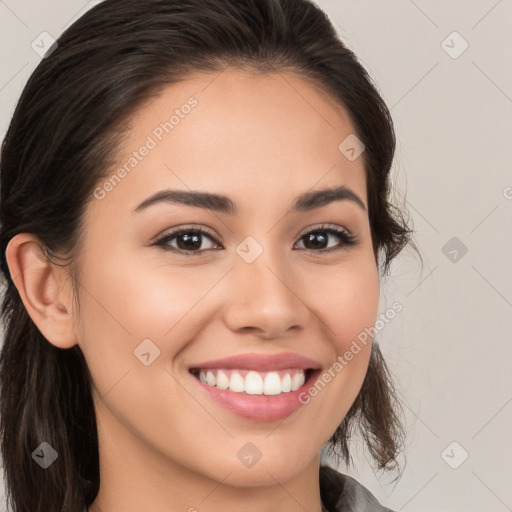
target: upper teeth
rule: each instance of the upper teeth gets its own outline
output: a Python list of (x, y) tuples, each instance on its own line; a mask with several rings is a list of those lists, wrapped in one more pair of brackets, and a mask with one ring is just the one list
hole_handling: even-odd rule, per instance
[(213, 370), (200, 370), (199, 375), (199, 379), (205, 383), (223, 390), (228, 389), (233, 392), (257, 395), (276, 395), (286, 392), (294, 391), (300, 388), (305, 382), (305, 375), (304, 370), (300, 369), (282, 370), (278, 371), (262, 372), (239, 370), (211, 369)]

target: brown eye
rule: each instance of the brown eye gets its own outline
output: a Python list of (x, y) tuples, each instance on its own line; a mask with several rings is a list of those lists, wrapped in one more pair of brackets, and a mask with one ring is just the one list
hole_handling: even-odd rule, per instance
[[(304, 241), (305, 249), (314, 252), (329, 252), (341, 249), (345, 249), (356, 244), (356, 237), (344, 229), (332, 226), (322, 226), (311, 230), (301, 237), (300, 241)], [(339, 239), (339, 244), (332, 246), (327, 245), (331, 239)]]
[[(159, 238), (154, 244), (172, 252), (189, 256), (199, 255), (209, 250), (216, 250), (222, 247), (218, 244), (214, 234), (207, 230), (202, 228), (196, 228), (186, 227), (177, 229), (166, 234)], [(303, 242), (306, 247), (300, 248), (313, 253), (318, 253), (320, 254), (347, 248), (356, 244), (356, 237), (344, 229), (334, 226), (329, 225), (327, 226), (321, 226), (312, 230), (301, 236), (299, 242)], [(207, 238), (215, 247), (204, 247), (204, 240)], [(338, 239), (338, 243), (334, 245), (329, 245), (330, 241)]]
[[(205, 237), (216, 244), (215, 239), (211, 233), (203, 229), (195, 228), (180, 228), (161, 237), (156, 241), (154, 245), (161, 246), (165, 249), (180, 253), (187, 255), (197, 255), (207, 250), (211, 250), (212, 247), (203, 248)], [(176, 246), (171, 245), (170, 242), (176, 240)]]

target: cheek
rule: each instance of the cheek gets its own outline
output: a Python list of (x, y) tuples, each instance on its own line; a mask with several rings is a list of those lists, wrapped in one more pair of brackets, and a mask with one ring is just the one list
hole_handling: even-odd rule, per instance
[[(150, 353), (151, 367), (158, 367), (164, 359), (179, 352), (201, 325), (197, 321), (198, 304), (216, 280), (209, 281), (207, 276), (202, 280), (194, 279), (191, 273), (176, 270), (171, 278), (162, 279), (162, 269), (148, 270), (146, 266), (130, 260), (111, 257), (108, 261), (103, 257), (101, 266), (90, 263), (82, 275), (83, 286), (81, 290), (82, 322), (84, 329), (80, 344), (88, 363), (94, 383), (101, 395), (107, 392), (129, 371), (136, 372), (148, 369), (141, 361), (139, 347), (147, 347)], [(194, 323), (188, 320), (193, 317)]]
[(338, 268), (323, 269), (315, 275), (315, 288), (308, 291), (316, 308), (315, 313), (322, 319), (326, 334), (337, 354), (341, 354), (351, 346), (351, 342), (356, 339), (374, 325), (376, 320), (378, 311), (380, 286), (378, 272), (374, 261), (369, 258), (354, 259), (345, 265)]
[(311, 385), (301, 399), (305, 403), (309, 403), (314, 416), (330, 427), (325, 430), (330, 435), (341, 422), (358, 394), (365, 377), (371, 352), (372, 333), (371, 329), (375, 324), (378, 312), (380, 286), (378, 272), (374, 260), (364, 258), (356, 259), (333, 272), (333, 268), (325, 271), (325, 275), (317, 274), (315, 280), (317, 285), (311, 302), (315, 304), (315, 313), (319, 318), (325, 335), (326, 351), (331, 353), (330, 364)]
[(180, 331), (180, 338), (187, 335), (182, 331), (188, 326), (197, 329), (197, 324), (189, 322), (188, 318), (196, 313), (197, 307), (218, 278), (218, 272), (195, 272), (190, 269), (174, 269), (148, 268), (148, 266), (129, 259), (122, 261), (115, 259), (115, 263), (102, 265), (101, 269), (93, 269), (84, 280), (91, 293), (85, 293), (83, 299), (87, 317), (84, 323), (90, 327), (89, 334), (101, 334), (98, 330), (108, 331), (109, 338), (123, 339), (123, 348), (133, 350), (144, 338), (150, 338), (163, 350), (163, 343), (169, 345), (169, 341), (175, 338), (174, 333)]

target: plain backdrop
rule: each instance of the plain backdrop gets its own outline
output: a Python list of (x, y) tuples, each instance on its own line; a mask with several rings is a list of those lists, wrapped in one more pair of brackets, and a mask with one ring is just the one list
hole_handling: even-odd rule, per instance
[[(398, 300), (404, 308), (376, 337), (390, 366), (404, 401), (408, 431), (407, 460), (402, 478), (393, 484), (393, 475), (378, 475), (371, 469), (369, 455), (358, 446), (354, 468), (339, 467), (359, 480), (391, 509), (409, 512), (497, 512), (512, 510), (512, 438), (509, 431), (512, 421), (512, 156), (512, 0), (319, 0), (348, 46), (354, 50), (374, 80), (391, 110), (396, 127), (398, 146), (393, 172), (398, 200), (409, 211), (417, 243), (424, 259), (424, 266), (410, 249), (405, 251), (392, 267), (392, 275), (382, 283), (381, 311)], [(28, 77), (41, 58), (30, 45), (44, 31), (56, 38), (71, 22), (98, 2), (81, 0), (0, 0), (0, 138), (4, 135), (17, 100)]]

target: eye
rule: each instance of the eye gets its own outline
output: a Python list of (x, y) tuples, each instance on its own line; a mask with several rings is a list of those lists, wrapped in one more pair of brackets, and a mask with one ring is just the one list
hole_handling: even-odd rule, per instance
[[(157, 239), (154, 245), (161, 246), (165, 249), (187, 255), (187, 256), (200, 254), (206, 250), (203, 246), (202, 242), (202, 238), (207, 238), (211, 241), (215, 241), (213, 233), (203, 228), (197, 228), (183, 227), (166, 234), (158, 239)], [(178, 247), (174, 247), (169, 243), (175, 239)]]
[[(167, 250), (188, 256), (199, 255), (207, 250), (216, 250), (220, 248), (213, 233), (209, 230), (202, 228), (182, 227), (164, 235), (156, 240), (153, 245), (160, 246), (165, 250)], [(347, 248), (356, 244), (356, 237), (344, 229), (334, 225), (323, 225), (307, 232), (300, 237), (299, 243), (304, 240), (309, 247), (304, 247), (304, 250), (313, 253), (321, 254)], [(333, 246), (329, 246), (329, 241), (333, 239), (338, 239), (338, 243)], [(206, 238), (211, 242), (209, 247), (204, 247), (203, 240)], [(176, 245), (172, 244), (175, 240)], [(328, 247), (324, 247), (326, 243)]]
[[(306, 250), (311, 253), (325, 253), (347, 248), (356, 244), (356, 237), (344, 229), (334, 225), (324, 225), (309, 231), (300, 237), (299, 243), (303, 240), (313, 248), (311, 249), (306, 246)], [(337, 245), (324, 247), (332, 238), (340, 240)]]

